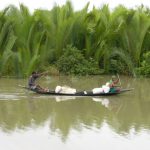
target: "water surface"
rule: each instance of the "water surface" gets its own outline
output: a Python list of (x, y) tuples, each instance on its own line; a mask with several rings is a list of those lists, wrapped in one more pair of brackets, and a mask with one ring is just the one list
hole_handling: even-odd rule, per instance
[[(1, 87), (0, 92), (0, 145), (2, 149), (7, 150), (47, 150), (51, 149), (56, 150), (84, 150), (82, 149), (90, 150), (92, 149), (97, 150), (101, 149), (110, 150), (114, 149), (117, 150), (134, 150), (132, 149), (141, 150), (149, 150), (150, 144), (150, 91), (149, 89), (150, 79), (135, 79), (121, 76), (121, 83), (123, 88), (134, 88), (133, 91), (115, 96), (107, 97), (66, 97), (44, 96), (33, 93), (19, 87), (18, 85), (26, 85), (27, 81), (26, 79), (7, 79), (1, 78), (0, 83)], [(78, 90), (90, 90), (103, 84), (109, 80), (111, 76), (91, 76), (89, 77), (49, 77), (43, 78), (38, 81), (42, 86), (53, 89), (58, 85), (67, 85)]]

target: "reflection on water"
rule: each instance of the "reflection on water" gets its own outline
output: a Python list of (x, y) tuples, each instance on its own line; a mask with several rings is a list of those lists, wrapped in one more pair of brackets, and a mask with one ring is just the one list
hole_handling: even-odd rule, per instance
[[(26, 81), (25, 80), (5, 79), (0, 80), (2, 87), (0, 91), (0, 139), (12, 135), (18, 138), (18, 135), (22, 135), (26, 137), (37, 137), (42, 141), (42, 136), (51, 137), (54, 141), (55, 149), (58, 142), (62, 146), (57, 149), (67, 149), (65, 145), (61, 143), (69, 143), (72, 145), (77, 145), (81, 142), (75, 138), (80, 137), (84, 142), (85, 136), (87, 141), (93, 140), (92, 141), (99, 146), (97, 139), (103, 140), (101, 136), (107, 136), (106, 139), (108, 138), (110, 144), (113, 145), (113, 142), (110, 142), (116, 140), (121, 142), (123, 137), (129, 139), (132, 137), (137, 138), (141, 137), (147, 138), (148, 134), (146, 133), (150, 132), (150, 104), (149, 79), (131, 79), (126, 77), (122, 77), (122, 87), (134, 87), (136, 90), (119, 95), (110, 97), (71, 97), (49, 96), (39, 95), (32, 92), (27, 91), (17, 86), (19, 84), (25, 85)], [(50, 88), (54, 89), (57, 84), (62, 85), (67, 83), (71, 86), (76, 88), (80, 90), (86, 90), (94, 88), (92, 87), (97, 87), (100, 85), (97, 83), (103, 83), (109, 79), (109, 77), (101, 78), (91, 77), (86, 78), (77, 78), (70, 78), (69, 83), (67, 78), (66, 82), (61, 78), (46, 82), (45, 80), (39, 81), (45, 86), (49, 86), (50, 82)], [(128, 140), (124, 144), (127, 149), (129, 141)], [(89, 149), (89, 145), (87, 144), (83, 149)], [(105, 142), (100, 144), (107, 148)], [(81, 149), (81, 147), (70, 148), (72, 149)], [(131, 146), (134, 150), (134, 148), (138, 149), (138, 147)], [(44, 144), (47, 144), (49, 143), (46, 139), (47, 143)], [(36, 135), (36, 131), (38, 135)], [(41, 133), (42, 135), (40, 139)], [(78, 142), (75, 144), (74, 142)], [(0, 145), (2, 144), (0, 141)], [(8, 150), (8, 148), (4, 149)]]

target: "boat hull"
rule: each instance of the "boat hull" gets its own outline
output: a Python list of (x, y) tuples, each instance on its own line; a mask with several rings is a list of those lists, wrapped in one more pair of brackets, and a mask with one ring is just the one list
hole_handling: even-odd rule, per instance
[(109, 96), (116, 95), (129, 91), (131, 91), (131, 89), (123, 89), (117, 92), (102, 93), (93, 94), (92, 92), (88, 92), (84, 91), (75, 93), (76, 94), (64, 93), (55, 93), (55, 91), (44, 92), (42, 91), (35, 91), (36, 93), (41, 94), (48, 95), (63, 96)]
[(94, 96), (92, 97), (97, 96), (111, 96), (116, 95), (129, 91), (133, 90), (133, 88), (129, 89), (122, 89), (118, 91), (114, 92), (105, 93), (101, 93), (93, 94), (90, 90), (89, 92), (85, 91), (77, 92), (75, 94), (67, 93), (57, 93), (54, 91), (47, 91), (49, 92), (42, 91), (32, 90), (27, 87), (19, 85), (19, 87), (21, 87), (34, 92), (38, 94), (48, 95), (57, 96)]

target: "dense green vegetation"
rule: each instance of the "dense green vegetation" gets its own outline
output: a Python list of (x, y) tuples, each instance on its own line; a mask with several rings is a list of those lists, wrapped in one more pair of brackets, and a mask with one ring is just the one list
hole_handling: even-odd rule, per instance
[(34, 70), (42, 71), (53, 66), (53, 70), (68, 74), (79, 74), (83, 75), (88, 74), (95, 74), (104, 73), (108, 74), (117, 72), (121, 74), (132, 75), (141, 75), (150, 76), (150, 64), (149, 60), (150, 46), (150, 10), (142, 6), (135, 9), (128, 9), (121, 5), (112, 10), (110, 10), (108, 5), (105, 5), (98, 9), (94, 8), (90, 11), (88, 11), (88, 3), (81, 11), (74, 11), (70, 1), (69, 1), (63, 6), (54, 6), (50, 11), (46, 10), (35, 10), (32, 15), (26, 6), (21, 4), (19, 9), (11, 5), (5, 9), (0, 11), (0, 71), (1, 75), (27, 76)]
[(60, 72), (64, 73), (69, 75), (70, 74), (87, 75), (85, 74), (93, 75), (100, 74), (100, 72), (98, 64), (99, 63), (95, 63), (98, 61), (96, 61), (91, 58), (90, 57), (87, 61), (84, 57), (81, 52), (82, 51), (80, 51), (75, 48), (70, 47), (72, 46), (67, 46), (67, 47), (68, 48), (64, 49), (64, 52), (62, 56), (61, 56), (57, 62), (57, 67)]

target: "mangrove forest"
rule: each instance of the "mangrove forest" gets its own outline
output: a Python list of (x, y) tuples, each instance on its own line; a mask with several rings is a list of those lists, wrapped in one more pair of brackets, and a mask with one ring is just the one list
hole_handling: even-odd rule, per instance
[(113, 9), (110, 9), (106, 4), (98, 8), (93, 7), (92, 11), (88, 9), (89, 3), (82, 9), (77, 11), (74, 10), (71, 2), (67, 1), (65, 5), (62, 6), (54, 5), (51, 10), (37, 9), (32, 13), (29, 10), (25, 5), (20, 4), (19, 9), (13, 5), (11, 5), (0, 11), (0, 76), (5, 76), (7, 75), (19, 77), (27, 77), (33, 70), (42, 71), (48, 70), (55, 75), (62, 74), (71, 75), (69, 74), (78, 75), (87, 75), (110, 74), (119, 73), (119, 74), (135, 76), (141, 75), (143, 76), (150, 77), (150, 9), (142, 5), (135, 8), (127, 8), (122, 5), (119, 5)]

